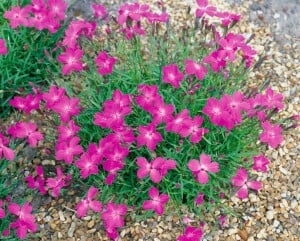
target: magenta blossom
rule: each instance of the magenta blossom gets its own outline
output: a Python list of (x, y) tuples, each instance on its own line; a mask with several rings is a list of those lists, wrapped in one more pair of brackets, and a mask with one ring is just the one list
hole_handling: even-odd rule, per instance
[(26, 183), (27, 181), (27, 186), (32, 189), (36, 189), (36, 188), (44, 195), (48, 194), (45, 188), (45, 183), (46, 181), (44, 176), (43, 167), (41, 166), (37, 166), (36, 169), (36, 173), (37, 173), (36, 177), (31, 176), (27, 176), (25, 179)]
[(95, 60), (96, 66), (97, 64), (99, 74), (102, 76), (104, 76), (108, 74), (111, 74), (117, 58), (111, 57), (106, 53), (108, 52), (102, 51), (97, 56)]
[(74, 120), (70, 120), (66, 125), (59, 125), (57, 129), (58, 129), (59, 136), (58, 137), (59, 142), (66, 141), (73, 137), (77, 134), (80, 129), (80, 127), (75, 124)]
[(266, 158), (262, 153), (261, 155), (255, 156), (253, 156), (253, 162), (254, 160), (253, 166), (253, 170), (265, 172), (267, 172), (267, 166), (270, 162), (268, 158)]
[(92, 186), (88, 191), (85, 199), (81, 200), (76, 206), (76, 213), (79, 218), (80, 216), (80, 218), (85, 216), (89, 208), (90, 208), (95, 212), (100, 212), (102, 208), (102, 203), (96, 200), (92, 200), (97, 196), (98, 192), (98, 189)]
[(55, 148), (55, 156), (56, 160), (64, 160), (67, 164), (71, 164), (73, 161), (74, 156), (81, 154), (83, 152), (83, 148), (79, 145), (80, 139), (81, 138), (74, 136), (76, 137), (73, 137), (69, 140), (61, 142), (58, 143)]
[(164, 83), (168, 83), (172, 85), (175, 88), (179, 88), (180, 84), (180, 83), (184, 78), (184, 74), (181, 72), (176, 64), (169, 64), (171, 65), (164, 66), (162, 69), (162, 80)]
[(6, 159), (10, 161), (13, 160), (15, 155), (13, 150), (12, 149), (8, 147), (9, 143), (9, 142), (8, 138), (7, 138), (0, 133), (0, 159), (1, 161), (3, 155)]
[(283, 99), (284, 98), (282, 94), (278, 93), (273, 93), (275, 92), (271, 89), (273, 88), (267, 88), (265, 93), (266, 101), (265, 105), (267, 109), (278, 108), (276, 109), (280, 110), (284, 108)]
[(204, 198), (204, 194), (203, 193), (199, 193), (196, 198), (195, 200), (196, 204), (201, 205), (203, 204)]
[(164, 212), (164, 208), (165, 204), (169, 201), (169, 196), (166, 194), (159, 194), (159, 193), (158, 189), (152, 186), (149, 190), (148, 194), (151, 199), (152, 200), (147, 200), (143, 202), (142, 208), (145, 210), (152, 210), (158, 215), (162, 215)]
[(204, 14), (206, 14), (212, 17), (213, 16), (216, 14), (217, 10), (214, 6), (209, 6), (208, 4), (208, 0), (196, 0), (197, 6), (198, 4), (195, 14), (197, 18), (200, 18), (204, 16)]
[(73, 71), (79, 71), (79, 72), (83, 70), (83, 64), (81, 61), (82, 55), (83, 57), (83, 52), (81, 49), (77, 48), (67, 48), (65, 52), (60, 54), (57, 59), (59, 60), (57, 61), (63, 64), (62, 71), (63, 74), (66, 75), (70, 74)]
[(183, 235), (180, 235), (177, 239), (177, 241), (200, 241), (202, 237), (203, 233), (202, 229), (191, 226), (187, 226), (185, 230)]
[(52, 193), (53, 197), (58, 197), (60, 193), (61, 189), (62, 188), (69, 185), (68, 181), (69, 182), (71, 178), (71, 175), (64, 175), (60, 167), (57, 167), (56, 170), (57, 174), (56, 178), (47, 178), (47, 187), (50, 189), (52, 189)]
[(188, 59), (186, 60), (185, 61), (185, 70), (188, 75), (194, 75), (196, 76), (198, 80), (203, 80), (205, 76), (206, 76), (208, 72), (206, 68), (202, 64), (192, 61), (194, 60)]
[(48, 4), (49, 14), (53, 17), (58, 19), (59, 20), (64, 20), (65, 18), (65, 13), (68, 6), (67, 3), (63, 0), (48, 0)]
[(237, 196), (241, 199), (247, 198), (248, 194), (248, 188), (255, 189), (253, 190), (257, 190), (261, 189), (261, 182), (257, 181), (248, 181), (248, 175), (247, 170), (243, 168), (239, 168), (237, 171), (236, 175), (230, 180), (232, 180), (232, 184), (237, 187), (241, 187), (240, 188), (237, 193)]
[(33, 110), (38, 110), (40, 107), (40, 102), (42, 99), (42, 95), (40, 94), (35, 95), (29, 94), (25, 97), (15, 96), (14, 98), (9, 101), (9, 104), (14, 107), (21, 111), (23, 111), (27, 114), (28, 114)]
[(137, 105), (141, 107), (144, 110), (150, 112), (153, 107), (161, 103), (164, 103), (163, 100), (162, 96), (159, 95), (158, 90), (158, 86), (156, 85), (147, 85), (141, 84), (139, 85), (138, 86), (138, 90), (140, 94), (135, 98)]
[(279, 125), (280, 124), (276, 124), (272, 125), (269, 121), (266, 121), (262, 123), (262, 127), (264, 130), (260, 135), (260, 141), (264, 143), (268, 143), (269, 146), (273, 148), (275, 148), (283, 142), (282, 129)]
[(196, 175), (196, 179), (199, 183), (204, 184), (208, 183), (209, 179), (208, 172), (215, 173), (219, 172), (219, 164), (216, 162), (211, 162), (211, 158), (210, 156), (205, 154), (201, 154), (199, 159), (201, 161), (193, 159), (189, 161), (188, 166), (188, 167), (192, 172), (195, 177)]
[(27, 232), (36, 232), (37, 230), (35, 219), (34, 215), (31, 214), (32, 210), (32, 208), (29, 203), (30, 202), (26, 202), (23, 206), (21, 206), (15, 203), (10, 203), (8, 206), (8, 211), (12, 214), (16, 216), (17, 216), (17, 220), (11, 223), (10, 226), (12, 228), (16, 228), (17, 230), (17, 235), (20, 239), (24, 239), (27, 235)]
[(24, 8), (18, 7), (20, 6), (15, 6), (10, 9), (10, 11), (6, 11), (3, 16), (10, 21), (10, 27), (12, 28), (16, 28), (21, 25), (22, 26), (28, 26), (28, 19), (30, 11), (30, 6), (25, 6)]
[(67, 96), (63, 96), (58, 102), (53, 105), (52, 110), (57, 113), (58, 113), (62, 122), (68, 122), (72, 116), (76, 116), (78, 115), (80, 110), (79, 99), (77, 98), (68, 98)]
[(188, 109), (184, 109), (179, 113), (172, 119), (166, 123), (166, 131), (169, 131), (180, 134), (181, 137), (186, 137), (191, 134), (190, 128), (192, 120), (192, 119), (189, 114), (189, 110)]
[(138, 128), (139, 134), (136, 139), (137, 141), (137, 146), (138, 148), (142, 146), (142, 145), (146, 145), (146, 146), (149, 150), (154, 151), (156, 147), (156, 145), (162, 141), (163, 139), (160, 133), (156, 131), (156, 129), (154, 125), (152, 124), (147, 125), (149, 126), (139, 126)]
[(92, 3), (92, 7), (94, 14), (95, 18), (104, 18), (107, 14), (106, 8), (103, 5), (99, 4)]
[(117, 204), (110, 202), (108, 202), (104, 210), (101, 215), (101, 217), (104, 222), (105, 229), (108, 236), (114, 239), (117, 238), (118, 234), (117, 235), (116, 228), (124, 227), (124, 217), (123, 217), (126, 213), (127, 212), (127, 208), (125, 204)]
[(204, 63), (209, 64), (213, 72), (217, 73), (220, 70), (226, 66), (226, 61), (224, 60), (226, 57), (226, 52), (218, 50), (211, 52), (209, 55), (204, 57), (203, 60)]
[(8, 134), (9, 134), (15, 138), (26, 138), (26, 139), (31, 147), (36, 147), (39, 141), (43, 140), (44, 138), (41, 132), (37, 131), (36, 132), (37, 126), (35, 123), (29, 122), (18, 122), (14, 125), (9, 127), (8, 130)]
[(182, 137), (186, 137), (186, 136), (190, 135), (190, 141), (195, 144), (200, 142), (201, 141), (203, 136), (209, 132), (209, 130), (205, 128), (200, 128), (203, 122), (203, 118), (200, 116), (195, 116), (195, 118), (189, 120), (191, 121), (187, 122), (188, 126), (187, 128), (187, 132), (183, 133), (183, 130), (180, 131)]
[(43, 93), (43, 95), (42, 97), (46, 104), (45, 107), (50, 109), (57, 103), (65, 96), (65, 89), (60, 87), (52, 86), (51, 85), (48, 92)]
[(166, 105), (165, 103), (161, 102), (154, 106), (150, 109), (149, 110), (152, 116), (152, 123), (155, 125), (157, 125), (163, 122), (167, 122), (171, 120), (172, 118), (172, 113), (173, 113), (175, 108), (174, 107), (172, 104)]
[(6, 43), (4, 39), (0, 39), (0, 55), (6, 55), (8, 52), (6, 45)]
[(98, 166), (100, 163), (101, 159), (99, 159), (98, 155), (94, 155), (89, 153), (85, 153), (75, 162), (75, 166), (77, 166), (80, 170), (80, 174), (83, 179), (85, 179), (92, 174), (98, 174)]
[(227, 103), (224, 102), (224, 98), (223, 100), (219, 100), (213, 97), (209, 98), (208, 98), (207, 102), (202, 111), (205, 114), (209, 117), (211, 122), (215, 125), (219, 126), (224, 127), (229, 131), (230, 130), (234, 127), (234, 120), (231, 118), (235, 117), (230, 115), (229, 111), (227, 111)]
[(149, 174), (150, 175), (150, 179), (155, 183), (159, 183), (162, 179), (167, 173), (168, 170), (175, 169), (176, 167), (176, 162), (173, 160), (167, 160), (163, 158), (159, 157), (158, 157), (154, 159), (149, 163), (148, 162), (144, 157), (138, 157), (136, 162), (139, 167), (138, 171), (137, 172), (137, 177), (141, 179), (145, 177)]

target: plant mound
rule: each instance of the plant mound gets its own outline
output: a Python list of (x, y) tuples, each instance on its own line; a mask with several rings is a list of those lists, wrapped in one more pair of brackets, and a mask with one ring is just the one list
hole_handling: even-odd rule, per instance
[[(282, 131), (294, 126), (297, 117), (291, 117), (276, 125), (274, 115), (284, 108), (282, 95), (273, 91), (265, 81), (254, 89), (247, 88), (247, 74), (263, 60), (256, 57), (256, 52), (249, 44), (250, 39), (231, 31), (241, 15), (221, 11), (204, 0), (197, 0), (197, 8), (193, 17), (194, 25), (179, 33), (174, 32), (168, 14), (162, 5), (161, 13), (153, 12), (147, 4), (127, 3), (120, 6), (117, 17), (109, 15), (105, 7), (99, 4), (92, 4), (94, 15), (92, 20), (65, 18), (67, 4), (62, 0), (32, 1), (4, 10), (4, 19), (9, 22), (9, 34), (2, 33), (4, 37), (14, 34), (29, 34), (40, 37), (37, 41), (41, 42), (51, 36), (58, 41), (53, 45), (45, 46), (43, 64), (53, 66), (53, 73), (45, 69), (46, 86), (40, 85), (40, 81), (30, 81), (31, 93), (24, 91), (12, 98), (8, 97), (7, 103), (18, 110), (20, 119), (4, 128), (0, 137), (1, 172), (6, 173), (7, 168), (18, 156), (17, 146), (22, 145), (43, 150), (50, 160), (55, 160), (55, 172), (46, 170), (43, 165), (38, 165), (25, 176), (18, 176), (26, 181), (28, 188), (43, 195), (51, 195), (56, 199), (70, 186), (83, 188), (87, 192), (76, 206), (76, 215), (81, 219), (91, 210), (99, 214), (107, 234), (113, 240), (118, 239), (118, 230), (125, 225), (124, 217), (130, 208), (146, 216), (150, 212), (156, 215), (162, 215), (170, 209), (179, 209), (183, 205), (200, 217), (213, 208), (219, 209), (222, 215), (215, 220), (224, 220), (224, 216), (233, 212), (221, 201), (234, 195), (242, 199), (247, 198), (249, 192), (258, 192), (262, 187), (262, 183), (254, 178), (256, 172), (266, 172), (269, 161), (261, 152), (265, 144), (274, 149), (283, 142)], [(10, 235), (9, 229), (16, 229), (17, 238), (24, 239), (28, 232), (37, 232), (37, 227), (30, 202), (14, 202), (9, 196), (12, 192), (5, 175), (0, 180), (0, 226), (3, 237)], [(8, 63), (15, 50), (16, 43), (4, 38), (0, 40), (0, 63)], [(185, 232), (178, 237), (179, 241), (200, 240), (203, 235), (202, 226), (194, 227), (187, 222)], [(32, 54), (36, 46), (41, 46), (29, 41), (27, 51)], [(36, 114), (44, 116), (43, 120), (36, 121)], [(53, 144), (45, 147), (45, 142)]]

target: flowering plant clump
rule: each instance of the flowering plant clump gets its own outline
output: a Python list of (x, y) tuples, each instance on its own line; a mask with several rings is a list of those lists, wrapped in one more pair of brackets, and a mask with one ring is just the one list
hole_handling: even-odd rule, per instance
[[(245, 88), (245, 80), (256, 59), (256, 52), (243, 35), (231, 32), (231, 28), (239, 21), (240, 15), (221, 11), (204, 0), (198, 0), (194, 19), (195, 25), (182, 33), (174, 33), (169, 23), (170, 16), (163, 10), (159, 13), (153, 12), (148, 4), (126, 3), (120, 6), (117, 16), (110, 16), (105, 7), (99, 4), (93, 4), (94, 18), (89, 20), (75, 18), (65, 21), (66, 4), (63, 0), (40, 1), (21, 6), (13, 6), (5, 11), (4, 16), (11, 28), (19, 30), (30, 28), (36, 31), (47, 31), (51, 34), (62, 32), (55, 49), (61, 52), (54, 61), (61, 67), (50, 76), (56, 82), (47, 87), (32, 84), (33, 93), (17, 95), (9, 100), (9, 104), (27, 118), (12, 123), (0, 135), (0, 158), (9, 163), (13, 162), (17, 154), (12, 147), (22, 142), (33, 148), (43, 148), (43, 144), (50, 141), (52, 145), (47, 152), (50, 158), (55, 159), (56, 173), (47, 173), (41, 164), (24, 178), (29, 188), (57, 199), (65, 189), (79, 182), (86, 186), (87, 193), (75, 207), (78, 218), (84, 217), (91, 210), (99, 214), (108, 237), (116, 241), (120, 229), (125, 226), (125, 218), (131, 207), (158, 215), (164, 215), (170, 207), (186, 206), (201, 217), (213, 206), (220, 209), (221, 216), (215, 222), (225, 223), (226, 209), (220, 199), (236, 195), (241, 199), (247, 198), (249, 192), (258, 191), (263, 187), (261, 181), (252, 181), (252, 171), (265, 172), (270, 161), (261, 153), (263, 147), (276, 148), (283, 142), (282, 131), (295, 126), (295, 118), (286, 119), (286, 123), (276, 124), (273, 115), (284, 108), (282, 95), (269, 87), (259, 92)], [(9, 213), (16, 216), (16, 220), (7, 227), (16, 229), (17, 236), (22, 239), (30, 232), (37, 232), (31, 205), (27, 201), (23, 206), (13, 203), (6, 205)], [(186, 228), (177, 240), (200, 240), (203, 235), (203, 225), (196, 227), (187, 223)], [(0, 53), (5, 56), (12, 54), (4, 40), (0, 39)], [(5, 217), (6, 208), (0, 198), (0, 219)], [(45, 116), (45, 125), (33, 118), (37, 113)], [(219, 23), (211, 23), (211, 18), (217, 19)], [(51, 134), (42, 131), (48, 128)]]

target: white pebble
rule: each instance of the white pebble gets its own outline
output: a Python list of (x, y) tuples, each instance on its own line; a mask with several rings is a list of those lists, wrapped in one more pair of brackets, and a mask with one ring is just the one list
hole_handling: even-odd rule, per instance
[(267, 211), (266, 213), (266, 217), (268, 220), (272, 220), (274, 217), (274, 212), (272, 211)]

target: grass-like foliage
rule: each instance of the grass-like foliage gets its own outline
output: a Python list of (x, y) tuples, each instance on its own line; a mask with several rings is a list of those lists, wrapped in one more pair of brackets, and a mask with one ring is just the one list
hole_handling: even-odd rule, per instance
[[(282, 129), (294, 127), (298, 117), (290, 117), (280, 124), (274, 124), (274, 114), (284, 108), (282, 95), (273, 91), (266, 83), (254, 89), (247, 89), (247, 74), (251, 71), (256, 60), (256, 52), (243, 35), (230, 32), (239, 19), (240, 15), (220, 11), (203, 0), (197, 0), (197, 11), (189, 16), (195, 25), (175, 31), (164, 8), (158, 13), (152, 11), (148, 5), (135, 3), (121, 5), (117, 16), (110, 16), (103, 5), (93, 3), (94, 16), (92, 21), (77, 19), (65, 20), (66, 3), (62, 0), (24, 2), (19, 9), (2, 3), (0, 55), (1, 71), (4, 75), (1, 88), (4, 97), (3, 108), (9, 105), (21, 112), (20, 119), (6, 127), (0, 137), (0, 157), (6, 159), (3, 163), (13, 162), (23, 152), (15, 152), (13, 146), (21, 144), (37, 150), (56, 162), (53, 171), (42, 165), (36, 166), (28, 176), (23, 177), (30, 189), (34, 189), (43, 195), (51, 195), (56, 199), (67, 187), (84, 188), (87, 192), (75, 207), (78, 218), (84, 217), (90, 209), (99, 213), (107, 234), (113, 240), (118, 239), (118, 229), (125, 225), (124, 217), (131, 208), (136, 216), (146, 218), (149, 214), (162, 215), (170, 210), (176, 210), (181, 216), (182, 205), (204, 220), (206, 212), (217, 210), (221, 215), (215, 219), (223, 224), (226, 215), (236, 213), (221, 201), (236, 194), (240, 199), (246, 199), (250, 191), (258, 192), (262, 187), (261, 181), (255, 179), (255, 172), (266, 172), (269, 161), (261, 152), (266, 144), (275, 149), (283, 142)], [(27, 232), (36, 232), (37, 228), (29, 202), (19, 204), (3, 199), (11, 193), (0, 178), (2, 201), (0, 208), (0, 231), (14, 229), (20, 239), (26, 238)], [(177, 240), (200, 240), (203, 235), (202, 226), (194, 227), (186, 223), (186, 230)], [(25, 95), (25, 90), (30, 86), (33, 92)], [(8, 228), (8, 217), (13, 219)], [(48, 87), (40, 83), (52, 83)]]
[(16, 0), (4, 0), (0, 2), (0, 37), (6, 40), (6, 46), (9, 50), (9, 54), (5, 55), (0, 58), (0, 71), (1, 75), (0, 98), (0, 119), (8, 115), (11, 108), (7, 102), (15, 95), (23, 95), (27, 94), (31, 91), (31, 87), (30, 83), (43, 85), (48, 84), (49, 79), (53, 74), (59, 72), (59, 66), (56, 60), (57, 54), (57, 43), (61, 38), (63, 34), (63, 27), (57, 32), (53, 34), (49, 33), (47, 30), (37, 31), (34, 28), (24, 27), (17, 28), (16, 30), (11, 28), (8, 21), (4, 17), (4, 13), (13, 6), (16, 6), (19, 2), (21, 7), (30, 4), (29, 0), (18, 1)]

